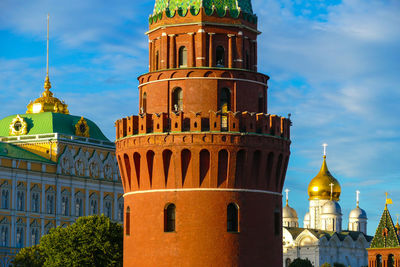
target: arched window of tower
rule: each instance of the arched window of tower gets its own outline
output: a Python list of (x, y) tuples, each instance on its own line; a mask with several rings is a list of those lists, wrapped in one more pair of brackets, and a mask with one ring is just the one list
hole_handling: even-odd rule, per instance
[(126, 235), (130, 235), (130, 207), (128, 206), (126, 210), (125, 221), (125, 233)]
[(220, 109), (222, 114), (221, 119), (221, 126), (222, 130), (227, 130), (228, 126), (228, 118), (227, 114), (231, 109), (231, 93), (230, 89), (226, 88), (222, 88), (220, 92), (219, 111)]
[(126, 173), (126, 182), (127, 182), (126, 186), (129, 188), (131, 188), (131, 167), (128, 155), (126, 154), (124, 154), (124, 162)]
[(394, 264), (394, 256), (393, 254), (389, 254), (388, 259), (387, 267), (392, 267), (396, 266)]
[(277, 208), (274, 212), (274, 234), (277, 236), (281, 234), (281, 229), (282, 225), (281, 224), (282, 221), (281, 220), (280, 212)]
[(170, 150), (164, 150), (162, 155), (163, 157), (164, 177), (165, 175), (165, 186), (167, 186), (169, 174), (170, 165), (172, 156), (172, 151)]
[(210, 153), (208, 150), (204, 149), (200, 151), (200, 186), (202, 186), (204, 181), (208, 178), (209, 174), (210, 164)]
[(158, 70), (159, 68), (159, 51), (156, 51), (155, 60), (155, 70)]
[(168, 203), (164, 210), (164, 232), (175, 232), (175, 212), (176, 208), (174, 204), (170, 203), (169, 205)]
[(243, 150), (238, 151), (237, 155), (236, 156), (236, 164), (235, 183), (235, 187), (240, 186), (245, 186), (244, 175), (243, 175), (244, 173), (246, 157), (246, 151), (242, 149)]
[(274, 159), (274, 153), (272, 152), (271, 151), (268, 155), (267, 161), (265, 174), (266, 174), (267, 185), (268, 189), (271, 184), (272, 178), (272, 171)]
[(284, 155), (280, 154), (278, 160), (276, 170), (276, 182), (275, 187), (277, 191), (280, 184), (282, 170), (283, 156)]
[(147, 161), (148, 171), (150, 186), (152, 185), (153, 171), (153, 166), (155, 153), (151, 150), (149, 150), (146, 155)]
[(250, 59), (249, 52), (250, 51), (246, 50), (246, 69), (248, 69), (249, 71), (250, 67)]
[(252, 180), (253, 178), (252, 184), (257, 185), (259, 185), (259, 171), (261, 164), (261, 152), (260, 150), (256, 150), (253, 155), (252, 173)]
[(379, 253), (377, 256), (376, 254), (375, 266), (378, 267), (382, 267), (382, 257)]
[(174, 112), (175, 112), (183, 111), (183, 92), (181, 88), (180, 87), (176, 87), (178, 88), (173, 89), (172, 96), (172, 108)]
[(264, 96), (262, 92), (260, 92), (258, 98), (258, 112), (260, 113), (264, 113)]
[(186, 185), (185, 184), (186, 179), (188, 178), (187, 176), (191, 174), (191, 171), (189, 170), (191, 166), (191, 154), (190, 150), (186, 149), (183, 149), (181, 153), (181, 166), (182, 182), (182, 186)]
[(238, 205), (234, 203), (230, 203), (227, 207), (227, 231), (230, 232), (239, 232), (239, 209)]
[(187, 48), (184, 46), (183, 46), (179, 48), (179, 67), (181, 68), (183, 67), (187, 67)]
[(142, 106), (141, 113), (146, 113), (147, 111), (147, 94), (148, 93), (144, 92), (142, 98)]
[(225, 67), (225, 51), (224, 47), (220, 46), (219, 45), (216, 49), (216, 66), (219, 67)]
[(135, 172), (136, 176), (137, 182), (138, 187), (140, 188), (140, 163), (141, 157), (139, 153), (137, 152), (135, 152), (133, 157), (134, 161)]
[(219, 187), (225, 183), (227, 179), (228, 171), (228, 154), (227, 150), (223, 149), (224, 150), (220, 150), (218, 154), (218, 187)]

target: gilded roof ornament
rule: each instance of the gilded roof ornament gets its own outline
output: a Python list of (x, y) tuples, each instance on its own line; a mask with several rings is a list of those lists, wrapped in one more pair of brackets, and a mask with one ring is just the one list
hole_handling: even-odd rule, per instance
[(338, 181), (333, 177), (328, 168), (326, 162), (326, 150), (327, 144), (323, 144), (324, 150), (323, 162), (321, 168), (319, 172), (311, 181), (308, 187), (308, 194), (310, 200), (316, 199), (320, 199), (338, 201), (341, 193), (341, 187)]
[(36, 99), (33, 103), (32, 101), (28, 104), (26, 113), (30, 114), (32, 113), (53, 112), (58, 113), (69, 114), (68, 105), (64, 101), (60, 101), (58, 98), (54, 97), (52, 92), (50, 91), (51, 87), (51, 83), (49, 77), (49, 14), (47, 17), (47, 49), (46, 72), (46, 76), (44, 84), (44, 89), (45, 89), (40, 98)]
[(15, 136), (25, 135), (27, 134), (28, 126), (26, 121), (19, 115), (17, 115), (12, 121), (9, 126), (9, 133), (10, 135)]
[(90, 137), (90, 127), (88, 125), (86, 120), (82, 117), (81, 118), (75, 126), (75, 135), (78, 136), (86, 137)]

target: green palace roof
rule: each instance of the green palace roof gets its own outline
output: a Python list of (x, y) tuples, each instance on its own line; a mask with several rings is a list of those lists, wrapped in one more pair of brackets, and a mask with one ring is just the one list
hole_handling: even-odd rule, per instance
[(45, 163), (53, 164), (55, 163), (47, 159), (36, 154), (14, 145), (2, 142), (0, 142), (0, 157), (4, 157), (8, 158), (23, 159), (31, 161), (35, 161)]
[[(27, 135), (36, 135), (43, 134), (56, 133), (70, 135), (75, 135), (75, 126), (81, 118), (80, 116), (75, 116), (67, 114), (48, 112), (41, 112), (43, 113), (24, 114), (18, 115), (26, 121), (27, 125)], [(89, 119), (85, 118), (89, 127), (90, 138), (109, 142), (109, 141), (102, 132), (96, 124)], [(17, 115), (11, 115), (0, 120), (0, 136), (6, 137), (10, 135), (9, 131), (9, 127), (13, 120)]]
[(219, 13), (224, 11), (226, 8), (230, 10), (237, 10), (240, 8), (241, 11), (249, 14), (253, 14), (253, 8), (252, 10), (251, 0), (156, 0), (153, 14), (157, 14), (169, 8), (169, 10), (173, 10), (181, 8), (183, 9), (187, 9), (192, 6), (195, 10), (199, 10), (202, 6), (207, 9), (212, 9), (213, 5)]

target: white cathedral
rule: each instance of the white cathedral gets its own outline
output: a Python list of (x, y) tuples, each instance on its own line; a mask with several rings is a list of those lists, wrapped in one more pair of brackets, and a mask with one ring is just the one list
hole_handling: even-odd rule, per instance
[(312, 262), (313, 266), (318, 267), (325, 263), (333, 264), (338, 263), (353, 267), (360, 267), (368, 265), (368, 256), (366, 248), (368, 248), (372, 237), (367, 235), (367, 215), (365, 211), (359, 207), (359, 191), (357, 191), (357, 207), (350, 212), (348, 230), (342, 230), (342, 212), (339, 202), (341, 191), (340, 183), (330, 174), (326, 162), (326, 153), (324, 152), (322, 167), (317, 175), (311, 181), (308, 187), (309, 203), (309, 210), (304, 217), (303, 228), (299, 227), (297, 212), (288, 204), (288, 189), (286, 189), (286, 206), (282, 209), (283, 229), (283, 258), (284, 266), (288, 267), (293, 260), (297, 258), (308, 259)]

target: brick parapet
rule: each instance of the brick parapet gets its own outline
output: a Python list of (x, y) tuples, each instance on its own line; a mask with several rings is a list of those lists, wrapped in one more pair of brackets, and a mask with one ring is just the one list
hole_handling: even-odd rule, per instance
[(271, 114), (243, 112), (228, 112), (224, 114), (217, 112), (210, 111), (207, 118), (200, 113), (190, 113), (188, 114), (181, 112), (167, 114), (168, 113), (150, 114), (143, 114), (126, 117), (115, 122), (116, 130), (116, 138), (117, 140), (131, 136), (147, 134), (151, 134), (177, 132), (222, 132), (245, 133), (262, 134), (281, 138), (286, 140), (290, 140), (290, 129), (291, 123), (290, 119)]

